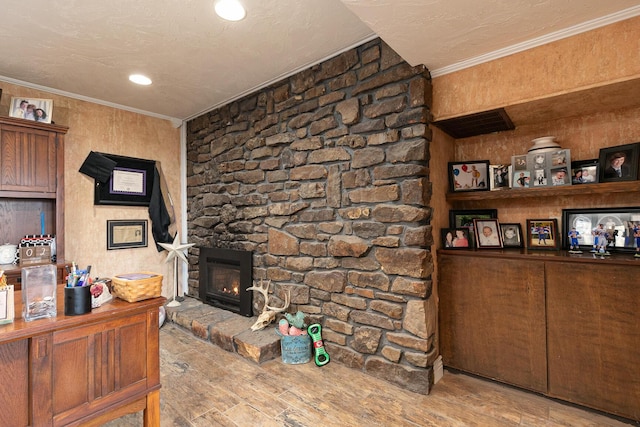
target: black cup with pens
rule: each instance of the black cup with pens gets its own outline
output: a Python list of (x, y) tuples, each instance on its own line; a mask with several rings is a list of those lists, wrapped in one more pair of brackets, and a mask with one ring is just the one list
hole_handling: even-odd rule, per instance
[(91, 266), (88, 266), (86, 270), (78, 270), (73, 262), (71, 269), (68, 269), (67, 284), (64, 290), (64, 311), (65, 315), (79, 315), (91, 312), (92, 306), (92, 300), (90, 290), (90, 282), (89, 277)]

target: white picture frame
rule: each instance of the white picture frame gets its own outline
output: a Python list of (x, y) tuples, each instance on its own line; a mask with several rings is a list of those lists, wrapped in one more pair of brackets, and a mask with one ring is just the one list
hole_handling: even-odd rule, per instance
[(51, 123), (51, 119), (53, 110), (53, 99), (47, 99), (23, 97), (12, 97), (8, 115), (11, 117), (44, 123)]

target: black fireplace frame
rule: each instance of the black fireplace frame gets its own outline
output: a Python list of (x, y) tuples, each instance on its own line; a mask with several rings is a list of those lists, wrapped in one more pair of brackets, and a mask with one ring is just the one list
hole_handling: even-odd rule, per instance
[(240, 278), (240, 284), (244, 283), (252, 287), (252, 252), (221, 248), (208, 247), (200, 249), (199, 260), (199, 294), (200, 298), (204, 303), (240, 314), (248, 317), (252, 317), (252, 297), (253, 293), (240, 289), (240, 292), (245, 292), (249, 295), (240, 296), (239, 301), (233, 298), (218, 292), (213, 293), (208, 292), (208, 284), (211, 271), (210, 267), (211, 263), (226, 264), (239, 268)]

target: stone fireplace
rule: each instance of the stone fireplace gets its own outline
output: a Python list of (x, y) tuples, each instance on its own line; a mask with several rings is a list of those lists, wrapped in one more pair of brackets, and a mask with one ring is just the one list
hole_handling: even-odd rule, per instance
[[(253, 280), (269, 280), (275, 302), (291, 293), (290, 312), (302, 311), (322, 326), (324, 344), (333, 360), (417, 392), (427, 394), (433, 384), (433, 364), (438, 355), (436, 335), (436, 300), (431, 277), (433, 271), (429, 168), (431, 82), (428, 70), (421, 66), (412, 67), (378, 38), (187, 122), (187, 198), (189, 240), (198, 248), (227, 247), (253, 252)], [(189, 261), (189, 294), (197, 296), (200, 290), (198, 249), (193, 249)]]
[(242, 251), (219, 248), (201, 248), (199, 252), (199, 296), (202, 301), (213, 306), (225, 309), (248, 317), (252, 316), (252, 297), (253, 293), (246, 290), (252, 283), (252, 253), (248, 251)]

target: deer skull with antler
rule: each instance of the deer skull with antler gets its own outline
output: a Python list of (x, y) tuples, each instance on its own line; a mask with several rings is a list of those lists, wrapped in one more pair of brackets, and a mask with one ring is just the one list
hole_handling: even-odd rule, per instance
[(290, 302), (290, 292), (286, 293), (285, 296), (284, 306), (280, 308), (271, 306), (268, 303), (269, 299), (269, 295), (268, 291), (271, 281), (267, 281), (265, 286), (261, 278), (259, 286), (254, 285), (246, 289), (248, 291), (253, 290), (262, 294), (264, 298), (264, 306), (262, 312), (258, 317), (257, 321), (251, 326), (251, 330), (255, 331), (263, 329), (275, 319), (277, 313), (285, 311), (289, 306)]

